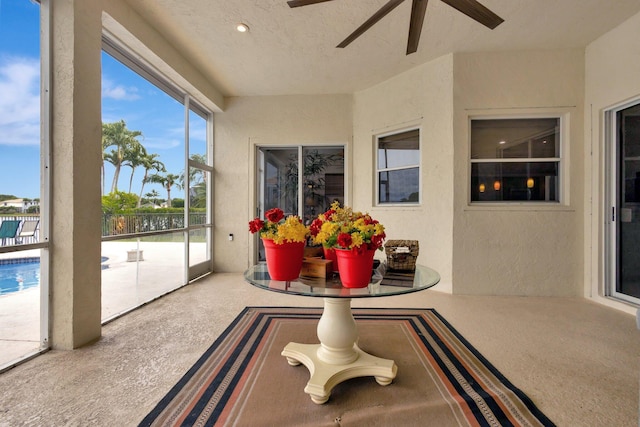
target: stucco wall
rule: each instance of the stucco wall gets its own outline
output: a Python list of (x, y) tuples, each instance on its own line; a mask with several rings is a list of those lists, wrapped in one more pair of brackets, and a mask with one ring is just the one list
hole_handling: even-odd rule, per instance
[[(99, 339), (101, 329), (100, 270), (100, 166), (101, 162), (100, 73), (100, 4), (96, 2), (81, 2), (70, 0), (49, 2), (51, 17), (51, 46), (53, 54), (50, 88), (51, 97), (51, 148), (50, 163), (43, 159), (50, 171), (51, 186), (54, 190), (50, 195), (51, 230), (49, 234), (51, 268), (49, 278), (51, 301), (49, 308), (50, 318), (50, 345), (56, 349), (72, 349)], [(42, 224), (46, 236), (47, 224)]]
[(224, 99), (222, 95), (201, 72), (185, 59), (183, 55), (170, 44), (158, 30), (150, 25), (128, 4), (122, 0), (109, 0), (103, 2), (102, 25), (109, 36), (114, 38), (122, 45), (144, 58), (146, 62), (177, 84), (207, 108), (217, 112), (221, 111), (224, 107)]
[(50, 8), (51, 18), (51, 120), (51, 223), (50, 244), (51, 270), (50, 275), (51, 299), (50, 344), (57, 349), (72, 349), (99, 339), (101, 328), (101, 278), (100, 259), (101, 243), (100, 222), (101, 116), (101, 54), (103, 25), (117, 39), (136, 51), (188, 90), (209, 108), (220, 111), (223, 99), (218, 91), (163, 38), (161, 34), (149, 25), (122, 0), (55, 0), (41, 6)]
[[(453, 279), (455, 293), (472, 294), (542, 296), (582, 296), (583, 282), (583, 163), (584, 159), (583, 120), (584, 55), (581, 50), (538, 51), (477, 53), (456, 54), (454, 58), (454, 172)], [(566, 170), (562, 171), (564, 203), (554, 206), (535, 205), (479, 206), (469, 204), (469, 117), (486, 115), (504, 117), (520, 114), (549, 114), (565, 114), (569, 125), (562, 157)]]
[(604, 130), (602, 125), (605, 110), (632, 100), (640, 100), (640, 14), (636, 14), (624, 23), (602, 36), (587, 47), (585, 61), (585, 103), (586, 107), (584, 128), (586, 143), (593, 153), (585, 152), (585, 163), (590, 166), (585, 170), (585, 192), (587, 196), (586, 202), (585, 219), (585, 295), (599, 302), (633, 313), (635, 309), (626, 304), (620, 303), (604, 298), (604, 263), (603, 259), (604, 245), (604, 186)]
[[(368, 211), (385, 225), (388, 239), (418, 239), (420, 247), (418, 263), (430, 266), (441, 274), (441, 282), (435, 289), (451, 292), (452, 222), (453, 191), (452, 100), (453, 56), (447, 55), (394, 77), (383, 83), (354, 94), (354, 145), (352, 161), (353, 179), (353, 207), (358, 210)], [(421, 159), (422, 203), (415, 207), (375, 207), (375, 188), (375, 136), (418, 126), (421, 130)]]
[[(215, 138), (214, 157), (215, 161), (214, 206), (214, 270), (218, 272), (239, 272), (245, 270), (253, 259), (255, 242), (248, 230), (248, 220), (256, 216), (256, 193), (255, 154), (257, 146), (326, 145), (343, 144), (346, 149), (345, 181), (347, 186), (349, 177), (348, 159), (352, 138), (352, 95), (319, 95), (315, 96), (287, 96), (237, 97), (227, 98), (225, 112), (215, 116)], [(234, 234), (234, 241), (228, 241), (228, 234)]]

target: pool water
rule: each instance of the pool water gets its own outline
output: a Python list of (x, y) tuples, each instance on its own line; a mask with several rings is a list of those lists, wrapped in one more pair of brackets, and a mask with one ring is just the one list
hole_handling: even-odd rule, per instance
[(40, 262), (35, 262), (8, 264), (0, 264), (0, 295), (36, 287), (38, 287), (40, 279)]
[[(2, 295), (31, 288), (38, 287), (40, 283), (40, 262), (38, 257), (24, 258), (8, 261), (12, 263), (2, 263), (7, 260), (0, 260), (0, 295)], [(102, 256), (101, 259), (101, 270), (109, 269), (109, 264), (105, 263), (110, 258)]]

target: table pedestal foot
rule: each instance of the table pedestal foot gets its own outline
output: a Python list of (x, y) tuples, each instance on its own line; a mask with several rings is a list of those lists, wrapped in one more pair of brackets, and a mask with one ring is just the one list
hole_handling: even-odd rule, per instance
[(376, 382), (380, 385), (385, 386), (389, 385), (393, 380), (393, 378), (376, 376), (375, 378)]
[(291, 366), (296, 362), (304, 364), (310, 372), (310, 378), (304, 390), (316, 404), (323, 404), (329, 399), (332, 389), (338, 384), (348, 379), (366, 376), (374, 376), (379, 385), (390, 385), (397, 373), (397, 367), (394, 361), (377, 357), (364, 352), (354, 343), (353, 350), (357, 355), (354, 361), (344, 364), (332, 364), (322, 360), (318, 353), (322, 354), (322, 344), (309, 344), (289, 343), (282, 352)]
[(289, 357), (287, 357), (287, 361), (289, 365), (293, 366), (297, 366), (301, 364), (302, 363), (297, 360)]

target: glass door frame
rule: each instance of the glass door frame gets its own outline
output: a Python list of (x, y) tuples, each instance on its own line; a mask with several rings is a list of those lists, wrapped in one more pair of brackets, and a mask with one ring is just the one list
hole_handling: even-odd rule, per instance
[(50, 318), (50, 288), (49, 284), (50, 268), (50, 257), (51, 195), (52, 191), (51, 178), (51, 89), (51, 23), (50, 0), (35, 0), (39, 6), (40, 58), (40, 177), (40, 211), (38, 231), (40, 240), (36, 243), (29, 243), (17, 245), (0, 247), (0, 253), (17, 252), (23, 252), (36, 249), (40, 249), (39, 290), (39, 346), (17, 358), (8, 362), (0, 362), (0, 373), (6, 372), (21, 363), (31, 359), (49, 350), (50, 346), (51, 325)]
[[(257, 217), (264, 218), (264, 186), (262, 180), (262, 175), (264, 172), (262, 169), (263, 157), (262, 150), (268, 149), (279, 150), (290, 150), (297, 149), (298, 161), (298, 167), (300, 167), (303, 158), (304, 150), (309, 148), (328, 149), (334, 148), (343, 150), (344, 160), (343, 170), (344, 176), (344, 205), (350, 205), (350, 200), (349, 157), (349, 146), (345, 143), (302, 143), (294, 145), (277, 145), (255, 144), (253, 152), (254, 158), (253, 164), (254, 182), (254, 194), (252, 198), (253, 202), (250, 205), (250, 219)], [(259, 253), (260, 245), (258, 233), (251, 235), (249, 254), (249, 266), (259, 262)], [(304, 173), (298, 173), (298, 192), (297, 197), (298, 205), (297, 214), (300, 218), (304, 218), (304, 191), (302, 191), (304, 183)]]
[(604, 222), (604, 292), (605, 296), (640, 306), (640, 299), (623, 293), (617, 290), (620, 278), (618, 249), (620, 244), (620, 235), (619, 223), (621, 202), (619, 198), (621, 182), (619, 177), (621, 165), (620, 143), (618, 129), (619, 125), (617, 115), (621, 111), (633, 106), (640, 104), (640, 98), (634, 98), (607, 109), (604, 113), (604, 149), (605, 153), (604, 172), (604, 210), (603, 214)]
[[(185, 229), (184, 233), (185, 249), (185, 283), (189, 283), (194, 280), (213, 271), (212, 249), (213, 235), (213, 204), (214, 156), (213, 138), (214, 132), (214, 120), (213, 113), (206, 110), (195, 102), (189, 94), (184, 95), (185, 117), (185, 196), (184, 200), (185, 204), (184, 218)], [(206, 190), (206, 224), (192, 224), (190, 212), (191, 207), (190, 198), (191, 183), (190, 178), (192, 168), (202, 171), (205, 177), (204, 182)], [(205, 120), (206, 132), (206, 151), (205, 156), (206, 164), (194, 161), (190, 154), (190, 116), (192, 112)], [(204, 231), (207, 259), (198, 263), (192, 263), (191, 251), (191, 232)], [(197, 107), (197, 111), (193, 111), (193, 107)]]

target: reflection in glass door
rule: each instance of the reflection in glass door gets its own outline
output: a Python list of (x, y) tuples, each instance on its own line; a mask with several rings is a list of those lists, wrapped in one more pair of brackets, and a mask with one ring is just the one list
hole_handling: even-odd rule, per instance
[[(282, 209), (286, 215), (299, 215), (307, 225), (319, 214), (327, 210), (334, 200), (344, 203), (344, 146), (329, 147), (307, 146), (295, 146), (297, 147), (275, 148), (259, 147), (258, 152), (258, 187), (257, 216), (264, 219), (264, 213), (270, 209), (277, 207)], [(264, 261), (264, 253), (261, 240), (258, 246), (258, 261)]]
[(640, 103), (615, 111), (615, 123), (612, 127), (615, 131), (615, 138), (614, 147), (615, 153), (613, 166), (616, 170), (614, 184), (612, 206), (612, 221), (613, 251), (612, 270), (616, 273), (612, 276), (614, 288), (612, 294), (620, 298), (634, 302), (640, 303)]
[(209, 118), (199, 110), (195, 112), (190, 103), (188, 126), (188, 145), (189, 153), (188, 166), (189, 172), (188, 176), (184, 176), (183, 188), (188, 187), (188, 257), (188, 280), (192, 280), (211, 271), (211, 253), (212, 230), (211, 197), (210, 190), (212, 181), (213, 169), (213, 161), (208, 142), (209, 141), (207, 128), (210, 124)]

